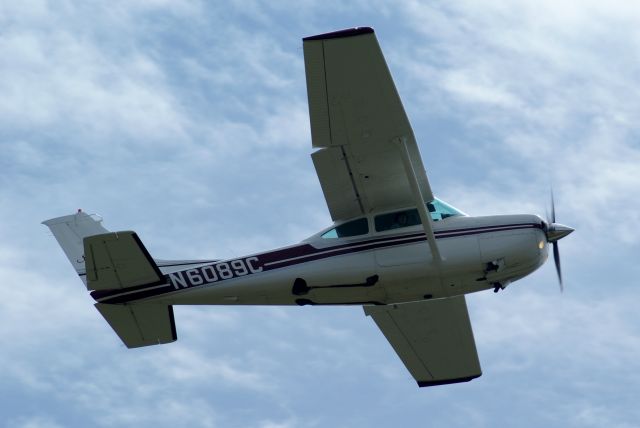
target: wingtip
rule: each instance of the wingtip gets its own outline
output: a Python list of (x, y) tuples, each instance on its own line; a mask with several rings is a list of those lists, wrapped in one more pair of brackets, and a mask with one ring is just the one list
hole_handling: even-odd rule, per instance
[(40, 223), (46, 226), (50, 226), (59, 223), (67, 222), (71, 219), (76, 218), (96, 217), (98, 217), (101, 222), (101, 218), (95, 214), (88, 214), (79, 208), (75, 213), (57, 217), (44, 220)]
[(353, 28), (345, 29), (332, 32), (326, 33), (310, 36), (303, 38), (303, 41), (323, 40), (330, 39), (351, 37), (359, 35), (375, 33), (372, 27), (355, 27)]
[(423, 381), (417, 380), (418, 387), (422, 388), (425, 387), (437, 386), (468, 382), (481, 376), (482, 374), (480, 371), (480, 373), (465, 377), (455, 378), (451, 379), (433, 380)]

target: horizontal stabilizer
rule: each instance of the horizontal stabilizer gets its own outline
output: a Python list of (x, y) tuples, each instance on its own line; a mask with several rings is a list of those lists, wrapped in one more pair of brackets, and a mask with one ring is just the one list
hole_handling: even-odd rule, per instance
[(177, 340), (173, 310), (172, 306), (157, 304), (104, 304), (98, 303), (94, 305), (128, 348), (133, 348), (168, 343)]
[(87, 288), (91, 290), (120, 289), (143, 285), (164, 284), (164, 276), (134, 231), (122, 231), (92, 236), (84, 238), (84, 249), (87, 278)]
[(364, 306), (365, 314), (371, 316), (403, 362), (420, 387), (469, 381), (482, 375), (464, 295), (451, 298), (380, 306)]

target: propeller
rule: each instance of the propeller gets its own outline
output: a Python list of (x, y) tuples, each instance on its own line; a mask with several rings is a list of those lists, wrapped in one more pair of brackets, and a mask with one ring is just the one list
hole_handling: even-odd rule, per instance
[(558, 277), (560, 289), (563, 293), (563, 283), (561, 269), (560, 256), (558, 244), (558, 240), (559, 240), (574, 231), (574, 229), (556, 222), (556, 218), (555, 205), (553, 192), (551, 189), (551, 215), (547, 215), (547, 220), (545, 230), (547, 242), (552, 244), (553, 248), (553, 256)]

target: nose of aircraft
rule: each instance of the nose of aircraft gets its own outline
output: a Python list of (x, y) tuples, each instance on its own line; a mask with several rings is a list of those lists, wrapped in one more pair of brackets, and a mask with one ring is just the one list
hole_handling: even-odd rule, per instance
[(574, 231), (574, 229), (568, 226), (557, 223), (551, 223), (547, 229), (546, 233), (547, 241), (551, 243), (555, 242), (564, 237), (568, 235)]
[[(553, 222), (554, 221), (544, 222), (547, 241), (553, 245), (553, 254), (560, 287), (561, 293), (563, 290), (563, 285), (559, 250), (557, 241), (573, 232), (575, 230), (568, 226)], [(554, 212), (553, 214), (552, 220), (556, 216)]]

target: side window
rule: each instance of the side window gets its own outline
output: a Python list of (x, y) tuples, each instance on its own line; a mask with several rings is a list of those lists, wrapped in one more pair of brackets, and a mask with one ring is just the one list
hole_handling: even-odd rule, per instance
[[(375, 217), (375, 230), (378, 232), (407, 227), (421, 224), (420, 216), (417, 209), (409, 209), (380, 215)], [(450, 217), (467, 215), (437, 198), (432, 201), (425, 204), (433, 221), (440, 221)]]
[(343, 224), (324, 233), (321, 237), (326, 239), (348, 237), (362, 235), (367, 234), (369, 230), (367, 218), (361, 218)]
[(417, 209), (410, 209), (402, 211), (380, 215), (375, 217), (375, 230), (378, 232), (412, 226), (421, 224), (420, 218)]

